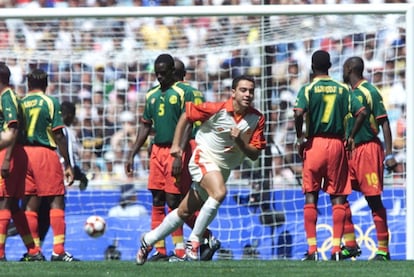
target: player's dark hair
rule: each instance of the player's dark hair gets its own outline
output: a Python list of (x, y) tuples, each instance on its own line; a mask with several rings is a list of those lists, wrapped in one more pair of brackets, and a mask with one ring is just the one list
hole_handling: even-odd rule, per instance
[(174, 70), (174, 59), (171, 55), (167, 54), (162, 54), (158, 56), (155, 61), (154, 64), (165, 63), (167, 66), (167, 68), (173, 68)]
[(324, 71), (328, 71), (328, 70), (331, 66), (332, 65), (330, 61), (330, 54), (326, 51), (322, 50), (318, 50), (312, 54), (312, 66), (315, 70)]
[(33, 71), (26, 75), (28, 83), (28, 88), (29, 90), (38, 89), (45, 91), (48, 85), (48, 76), (46, 72), (42, 69), (34, 69)]
[(175, 62), (174, 66), (175, 68), (174, 75), (177, 81), (183, 81), (186, 74), (186, 69), (184, 63), (179, 59), (178, 58), (174, 58)]
[(362, 58), (357, 56), (355, 56), (348, 59), (350, 67), (351, 67), (355, 74), (361, 77), (363, 75), (364, 67), (364, 62)]
[(0, 62), (0, 82), (5, 85), (9, 85), (10, 78), (11, 74), (9, 67), (3, 62)]
[(255, 86), (255, 81), (254, 77), (253, 77), (249, 75), (241, 75), (236, 77), (235, 77), (232, 82), (232, 89), (236, 89), (237, 86), (240, 81), (245, 80), (249, 81), (253, 83)]
[(76, 107), (74, 103), (67, 101), (65, 101), (61, 103), (61, 109), (62, 115), (70, 114), (75, 115), (76, 113)]

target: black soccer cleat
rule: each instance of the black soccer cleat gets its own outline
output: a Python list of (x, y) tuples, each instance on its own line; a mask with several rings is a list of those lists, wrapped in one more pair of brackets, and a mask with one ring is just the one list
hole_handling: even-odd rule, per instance
[(361, 255), (362, 253), (361, 249), (358, 245), (355, 247), (350, 247), (342, 246), (341, 248), (341, 252), (343, 259), (355, 258)]
[(316, 250), (315, 252), (311, 253), (306, 252), (304, 256), (304, 258), (302, 258), (302, 261), (317, 261), (319, 260), (318, 253)]
[(46, 259), (44, 255), (41, 252), (37, 252), (39, 253), (33, 255), (26, 253), (23, 256), (20, 260), (20, 261), (29, 262), (33, 262), (46, 261)]
[(387, 261), (391, 260), (391, 258), (389, 252), (377, 251), (377, 252), (374, 258), (370, 260), (375, 261)]
[(54, 253), (52, 254), (51, 259), (52, 262), (60, 261), (63, 262), (73, 262), (80, 261), (80, 260), (73, 257), (74, 256), (67, 252), (63, 252), (65, 253), (59, 255)]

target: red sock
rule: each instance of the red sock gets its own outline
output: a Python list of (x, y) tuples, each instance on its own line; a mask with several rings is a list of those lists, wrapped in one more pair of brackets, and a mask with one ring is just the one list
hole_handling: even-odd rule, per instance
[(33, 255), (39, 252), (40, 251), (40, 247), (36, 246), (32, 237), (29, 226), (28, 221), (24, 212), (24, 211), (20, 210), (12, 214), (13, 221), (19, 234), (21, 237), (27, 249), (29, 254)]
[[(158, 227), (165, 217), (165, 207), (163, 206), (152, 206), (151, 225), (151, 229), (156, 229), (154, 228)], [(159, 240), (161, 241), (156, 242), (154, 246), (159, 253), (166, 255), (165, 242), (164, 240)]]
[(317, 215), (317, 210), (315, 204), (305, 204), (304, 207), (304, 226), (306, 234), (308, 245), (308, 253), (311, 254), (317, 251), (316, 229)]
[(345, 209), (345, 215), (344, 230), (343, 235), (345, 243), (345, 246), (353, 248), (358, 246), (356, 241), (354, 225), (352, 219), (352, 214), (348, 200), (344, 205)]
[(32, 211), (25, 211), (25, 213), (30, 231), (36, 247), (40, 247), (40, 242), (38, 232), (38, 215), (36, 212)]
[(0, 256), (1, 258), (5, 256), (5, 243), (6, 241), (8, 224), (9, 224), (11, 218), (11, 214), (10, 210), (6, 209), (2, 209), (1, 211), (0, 209)]
[(65, 252), (64, 248), (65, 236), (65, 229), (66, 225), (65, 220), (65, 214), (64, 210), (60, 209), (50, 209), (50, 225), (53, 231), (53, 252), (59, 255), (64, 253)]
[(388, 247), (389, 239), (388, 227), (387, 222), (387, 217), (385, 208), (382, 208), (382, 209), (375, 211), (372, 212), (373, 220), (376, 228), (378, 245), (378, 250), (380, 251), (387, 252), (389, 251)]
[(344, 205), (336, 204), (338, 205), (333, 205), (332, 210), (333, 230), (332, 250), (332, 254), (340, 251), (341, 250), (340, 245), (343, 233), (344, 228), (345, 214), (345, 207)]

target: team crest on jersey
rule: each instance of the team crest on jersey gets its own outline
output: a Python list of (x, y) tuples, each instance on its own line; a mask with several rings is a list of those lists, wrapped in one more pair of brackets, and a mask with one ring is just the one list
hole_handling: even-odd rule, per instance
[(156, 100), (157, 99), (153, 98), (151, 100), (151, 104), (154, 104)]
[(169, 103), (172, 104), (176, 104), (178, 101), (178, 99), (176, 95), (172, 95), (169, 99)]

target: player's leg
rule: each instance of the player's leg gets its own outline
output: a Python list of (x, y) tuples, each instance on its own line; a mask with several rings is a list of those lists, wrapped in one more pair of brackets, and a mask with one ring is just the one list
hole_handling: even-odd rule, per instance
[(202, 203), (198, 195), (194, 190), (190, 190), (181, 202), (178, 208), (170, 212), (164, 219), (159, 226), (147, 233), (142, 236), (141, 241), (141, 245), (136, 257), (136, 261), (138, 265), (142, 265), (146, 262), (148, 254), (152, 251), (152, 246), (158, 241), (164, 239), (168, 235), (179, 227), (183, 225), (184, 221), (194, 213), (198, 209), (199, 209)]
[(60, 261), (67, 262), (80, 261), (75, 258), (69, 253), (65, 251), (65, 232), (66, 228), (65, 213), (64, 207), (65, 207), (64, 199), (64, 195), (56, 195), (52, 196), (46, 197), (46, 201), (50, 202), (50, 209), (49, 211), (50, 223), (53, 233), (53, 252), (51, 257), (51, 261)]
[[(165, 192), (162, 190), (157, 190), (151, 189), (152, 199), (151, 227), (152, 230), (158, 227), (164, 219), (166, 215), (165, 207), (166, 203)], [(156, 251), (150, 260), (153, 261), (167, 261), (168, 257), (166, 251), (165, 242), (164, 238), (155, 243), (154, 247)]]
[(0, 200), (0, 261), (6, 261), (5, 250), (5, 246), (7, 231), (8, 224), (11, 218), (10, 205), (11, 200), (10, 197), (1, 197)]
[(198, 189), (205, 191), (207, 195), (204, 203), (200, 210), (198, 215), (193, 229), (189, 237), (189, 243), (187, 244), (186, 251), (187, 258), (194, 260), (199, 260), (199, 250), (202, 240), (203, 235), (207, 227), (215, 217), (217, 213), (218, 209), (220, 205), (224, 199), (227, 193), (227, 189), (225, 185), (225, 179), (221, 171), (210, 171), (204, 175), (199, 185), (201, 187)]
[(13, 198), (11, 204), (11, 208), (12, 218), (17, 231), (22, 238), (23, 242), (27, 249), (27, 254), (34, 259), (41, 261), (45, 260), (44, 256), (40, 251), (40, 247), (36, 245), (32, 236), (30, 230), (27, 219), (25, 215), (24, 210), (19, 207), (19, 199)]
[(344, 205), (346, 201), (347, 196), (339, 195), (331, 195), (332, 213), (333, 230), (332, 233), (332, 251), (331, 260), (339, 261), (343, 259), (341, 249), (341, 241), (343, 234), (345, 218), (345, 207)]
[[(183, 225), (181, 225), (175, 230), (171, 233), (173, 243), (175, 247), (174, 252), (174, 256), (175, 256), (180, 259), (183, 259), (185, 255), (184, 243), (183, 234)], [(166, 193), (166, 200), (168, 208), (168, 213), (169, 213), (178, 207), (182, 199), (182, 195), (180, 194), (176, 194)]]
[(305, 256), (302, 260), (318, 260), (317, 244), (316, 233), (316, 226), (318, 213), (317, 210), (318, 197), (319, 193), (317, 190), (313, 192), (306, 192), (305, 195), (304, 216), (304, 227), (306, 235), (308, 245), (308, 249)]
[(386, 210), (384, 206), (380, 195), (376, 195), (374, 196), (366, 196), (366, 199), (371, 210), (374, 223), (376, 229), (378, 245), (378, 250), (376, 255), (374, 259), (377, 260), (390, 260), (389, 247), (388, 249), (389, 241), (389, 237)]
[(362, 251), (357, 243), (355, 234), (355, 230), (352, 218), (352, 214), (349, 201), (347, 200), (345, 204), (344, 203), (345, 211), (345, 218), (343, 236), (344, 244), (342, 248), (342, 258), (345, 259), (356, 257), (361, 255)]
[[(40, 248), (40, 242), (38, 232), (38, 210), (40, 203), (40, 198), (35, 195), (31, 195), (26, 195), (24, 200), (23, 207), (25, 207), (25, 214), (30, 232), (36, 246)], [(45, 260), (44, 256), (40, 252), (40, 255), (33, 255), (29, 253), (25, 253), (20, 261), (38, 261)]]

